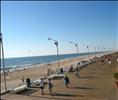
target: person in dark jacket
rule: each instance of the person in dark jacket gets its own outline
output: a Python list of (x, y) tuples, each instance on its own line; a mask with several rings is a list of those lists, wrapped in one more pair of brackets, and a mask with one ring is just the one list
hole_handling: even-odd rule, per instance
[(68, 86), (70, 83), (69, 77), (66, 75), (64, 77), (64, 83), (67, 88), (68, 88)]

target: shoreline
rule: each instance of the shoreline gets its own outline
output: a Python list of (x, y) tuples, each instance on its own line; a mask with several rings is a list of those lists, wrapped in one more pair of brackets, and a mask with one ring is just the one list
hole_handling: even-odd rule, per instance
[[(40, 62), (36, 63), (30, 63), (22, 64), (8, 65), (4, 64), (7, 66), (5, 66), (7, 70), (14, 69), (25, 68), (26, 66), (26, 68), (34, 65), (45, 64), (51, 63), (55, 63), (57, 60), (56, 58), (54, 61), (44, 62), (38, 63)], [(102, 53), (106, 53), (104, 52), (98, 52), (94, 53), (95, 52), (91, 53), (87, 54), (89, 53), (80, 53), (79, 57), (83, 56), (94, 55), (98, 55)], [(67, 60), (65, 59), (77, 58), (77, 56), (75, 57), (70, 57), (64, 58), (60, 58), (60, 61)], [(16, 57), (18, 58), (22, 58), (22, 57)], [(62, 55), (66, 55), (67, 54), (62, 54)], [(0, 69), (3, 70), (3, 68)], [(39, 57), (41, 56), (36, 56)], [(23, 57), (23, 59), (24, 58), (26, 57)], [(56, 56), (55, 54), (54, 56)], [(41, 57), (43, 57), (42, 55)], [(6, 57), (5, 59), (7, 59)], [(12, 59), (11, 57), (10, 59)], [(71, 55), (71, 54), (70, 53), (70, 55)], [(53, 56), (53, 55), (52, 54), (52, 56)], [(14, 58), (13, 57), (13, 59), (14, 59)], [(61, 56), (61, 55), (60, 55), (60, 56)]]
[[(13, 71), (17, 71), (17, 70), (24, 70), (24, 69), (34, 68), (35, 66), (38, 66), (38, 67), (43, 65), (54, 64), (57, 63), (57, 60), (56, 61), (53, 61), (48, 63), (39, 63), (39, 64), (36, 64), (34, 63), (34, 64), (25, 64), (25, 65), (14, 65), (14, 66), (18, 66), (18, 67), (6, 67), (6, 72), (13, 72)], [(95, 54), (86, 54), (86, 55), (81, 55), (79, 57), (81, 59), (82, 57), (86, 57), (87, 58), (87, 56), (92, 56), (92, 55), (95, 56), (95, 55), (98, 55), (98, 56), (101, 55), (101, 53), (95, 53)], [(61, 62), (61, 61), (65, 61), (70, 59), (75, 59), (75, 58), (78, 58), (78, 57), (69, 57), (69, 58), (61, 59), (61, 60), (59, 60)], [(1, 74), (3, 74), (3, 69), (1, 69)], [(102, 53), (103, 54), (103, 53)]]

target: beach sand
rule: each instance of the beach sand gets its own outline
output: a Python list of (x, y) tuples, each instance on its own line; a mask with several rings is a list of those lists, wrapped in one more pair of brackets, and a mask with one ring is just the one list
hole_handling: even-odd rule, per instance
[(69, 88), (67, 88), (64, 86), (63, 79), (61, 79), (53, 80), (54, 86), (53, 92), (54, 96), (50, 95), (47, 87), (44, 89), (45, 95), (42, 96), (40, 91), (39, 88), (36, 88), (36, 91), (32, 93), (29, 95), (24, 95), (12, 94), (8, 93), (2, 96), (5, 100), (117, 100), (118, 96), (118, 89), (114, 83), (115, 81), (113, 77), (113, 73), (116, 72), (118, 72), (118, 62), (116, 62), (116, 58), (118, 57), (118, 53), (116, 54), (117, 53), (113, 54), (112, 53), (112, 58), (113, 57), (111, 62), (113, 63), (109, 64), (107, 63), (109, 62), (103, 63), (102, 64), (101, 60), (99, 60), (96, 62), (92, 64), (88, 65), (80, 71), (80, 77), (76, 76), (75, 72), (70, 73), (66, 74), (69, 76), (71, 84), (70, 84)]
[[(55, 70), (58, 69), (57, 62), (53, 62), (55, 63), (41, 65), (39, 64), (40, 65), (35, 65), (25, 69), (26, 70), (16, 70), (8, 73), (7, 78), (6, 76), (7, 80), (7, 86), (8, 90), (15, 87), (19, 86), (23, 84), (22, 80), (23, 76), (26, 80), (26, 78), (30, 78), (32, 82), (33, 81), (39, 79), (42, 77), (45, 77), (47, 73), (47, 69), (51, 68), (51, 70)], [(78, 58), (70, 58), (72, 59), (61, 60), (60, 63), (60, 68), (66, 68), (71, 66), (71, 64), (76, 64), (78, 60), (76, 59)], [(81, 62), (83, 60), (88, 60), (88, 56), (86, 55), (87, 56), (82, 56), (79, 58)], [(1, 90), (4, 91), (4, 85), (3, 76), (1, 77), (2, 79), (1, 86), (2, 86)], [(95, 56), (93, 53), (91, 56), (90, 54), (90, 58), (96, 57)], [(97, 56), (100, 56), (104, 54), (102, 54), (97, 54)]]

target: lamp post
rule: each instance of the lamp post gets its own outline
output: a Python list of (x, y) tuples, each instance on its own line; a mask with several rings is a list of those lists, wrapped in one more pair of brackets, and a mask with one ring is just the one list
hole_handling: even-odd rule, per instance
[(79, 55), (78, 44), (74, 42), (70, 42), (68, 43), (74, 44), (77, 50), (78, 60), (78, 64), (79, 62)]
[(3, 44), (2, 37), (2, 33), (0, 33), (0, 69), (3, 65), (3, 74), (4, 80), (5, 92), (7, 91), (6, 76), (5, 68), (4, 57), (4, 53)]
[(96, 47), (94, 45), (94, 50), (95, 56), (96, 58)]
[(50, 38), (47, 39), (49, 40), (53, 40), (55, 45), (56, 45), (57, 49), (57, 55), (58, 65), (58, 69), (60, 73), (60, 69), (59, 56), (59, 50), (58, 45), (58, 41)]
[(93, 47), (93, 45), (88, 46), (90, 47), (90, 51), (93, 52), (94, 52)]
[(94, 52), (96, 52), (96, 48), (97, 47), (93, 46)]
[(106, 52), (105, 49), (104, 47), (104, 52)]
[(98, 46), (98, 54), (100, 49)]
[(89, 46), (85, 44), (84, 45), (83, 43), (84, 47), (85, 45), (88, 51), (88, 59), (90, 59), (89, 50)]

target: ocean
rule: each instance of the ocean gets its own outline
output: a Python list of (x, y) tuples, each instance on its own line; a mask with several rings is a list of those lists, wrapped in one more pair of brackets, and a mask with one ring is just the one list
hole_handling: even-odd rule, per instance
[[(23, 67), (23, 68), (31, 65), (40, 64), (47, 64), (57, 61), (57, 55), (49, 55), (47, 56), (39, 56), (25, 57), (10, 58), (5, 58), (4, 62), (5, 60), (5, 65), (6, 69), (17, 68), (21, 67), (19, 68)], [(62, 60), (76, 57), (86, 55), (88, 55), (88, 53), (80, 53), (81, 54), (67, 54), (59, 55), (59, 60)], [(96, 54), (94, 53), (89, 53), (90, 54)]]

